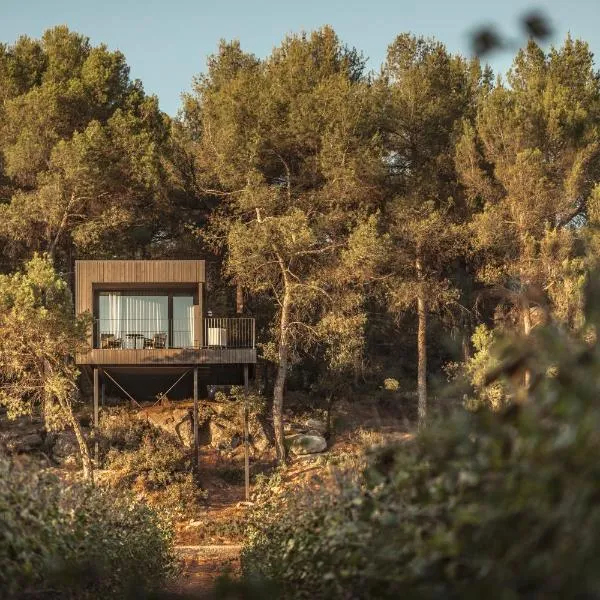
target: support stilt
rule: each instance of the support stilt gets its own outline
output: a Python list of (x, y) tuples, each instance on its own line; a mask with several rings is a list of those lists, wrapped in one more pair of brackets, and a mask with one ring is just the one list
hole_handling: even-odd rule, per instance
[[(99, 424), (99, 369), (96, 367), (94, 367), (93, 372), (93, 422), (95, 434), (96, 438)], [(99, 455), (99, 448), (97, 438), (94, 445), (94, 457), (96, 465), (98, 465)]]
[[(245, 398), (244, 405), (244, 413), (243, 417), (244, 431), (244, 448), (245, 470), (245, 497), (246, 501), (250, 501), (250, 481), (249, 458), (249, 443), (248, 420), (249, 417), (248, 410), (247, 398)], [(249, 371), (248, 364), (244, 364), (244, 386), (245, 394), (247, 395), (249, 391)]]
[(193, 398), (194, 402), (193, 413), (194, 442), (194, 463), (197, 468), (199, 465), (199, 443), (198, 420), (198, 368), (194, 366), (193, 373)]

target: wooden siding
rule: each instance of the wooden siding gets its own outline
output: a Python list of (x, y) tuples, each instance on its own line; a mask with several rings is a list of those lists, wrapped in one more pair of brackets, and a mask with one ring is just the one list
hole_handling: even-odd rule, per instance
[[(146, 289), (171, 287), (175, 289), (184, 285), (194, 288), (198, 298), (198, 313), (203, 316), (203, 288), (205, 280), (205, 261), (201, 260), (83, 260), (75, 262), (75, 310), (78, 315), (87, 312), (94, 315), (94, 291), (113, 288), (142, 287)], [(200, 327), (198, 341), (200, 346), (203, 345), (203, 333)], [(93, 333), (91, 330), (88, 339), (89, 346), (93, 346)]]
[[(98, 289), (116, 284), (116, 286), (138, 284), (155, 284), (159, 287), (169, 284), (186, 284), (197, 285), (205, 282), (205, 262), (201, 260), (85, 260), (75, 262), (75, 291), (76, 313), (81, 314), (87, 311), (93, 312), (93, 290)], [(202, 289), (199, 285), (200, 304), (202, 301)]]
[(143, 366), (172, 365), (233, 364), (256, 363), (256, 349), (250, 348), (211, 348), (191, 349), (146, 349), (142, 350), (106, 349), (94, 349), (87, 353), (79, 355), (77, 359), (78, 364), (84, 364), (96, 366), (109, 366), (130, 365)]

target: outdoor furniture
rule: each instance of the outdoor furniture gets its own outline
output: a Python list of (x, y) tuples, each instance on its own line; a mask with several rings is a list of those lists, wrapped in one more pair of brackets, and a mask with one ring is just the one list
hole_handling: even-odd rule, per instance
[(156, 349), (164, 349), (166, 348), (167, 338), (167, 334), (165, 333), (158, 333), (153, 335), (153, 347)]
[(210, 347), (227, 347), (227, 328), (209, 327), (207, 331), (207, 345)]
[(115, 336), (115, 334), (107, 333), (101, 333), (100, 338), (100, 347), (103, 349), (112, 349), (121, 348), (122, 343), (122, 339)]
[(129, 333), (125, 335), (126, 341), (126, 349), (144, 349), (144, 340), (145, 336), (140, 333)]
[(122, 347), (123, 340), (120, 338), (112, 338), (114, 339), (108, 341), (108, 348), (111, 349), (121, 349)]
[(152, 349), (155, 347), (154, 344), (154, 339), (152, 338), (148, 338), (144, 337), (144, 349)]
[(100, 336), (100, 347), (103, 349), (107, 349), (111, 347), (111, 343), (113, 342), (115, 338), (115, 334), (105, 333), (101, 333)]

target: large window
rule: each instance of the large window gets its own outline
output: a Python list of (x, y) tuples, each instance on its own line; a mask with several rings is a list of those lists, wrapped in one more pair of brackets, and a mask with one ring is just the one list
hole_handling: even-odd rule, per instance
[(113, 291), (103, 291), (98, 293), (97, 345), (102, 348), (145, 349), (183, 348), (193, 346), (194, 340), (194, 298), (192, 294), (180, 294), (145, 292)]
[(172, 325), (173, 343), (174, 347), (182, 348), (194, 346), (194, 320), (193, 297), (185, 295), (177, 295), (172, 297), (172, 307), (173, 321)]

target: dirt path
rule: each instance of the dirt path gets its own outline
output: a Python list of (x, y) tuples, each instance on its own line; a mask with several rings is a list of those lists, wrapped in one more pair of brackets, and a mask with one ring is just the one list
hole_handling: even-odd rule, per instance
[(234, 576), (239, 574), (240, 568), (239, 558), (241, 549), (241, 545), (186, 545), (176, 546), (176, 551), (183, 564), (182, 572), (177, 581), (170, 587), (169, 591), (186, 596), (192, 596), (200, 600), (207, 600), (215, 597), (214, 592), (215, 583), (218, 577), (228, 573)]

